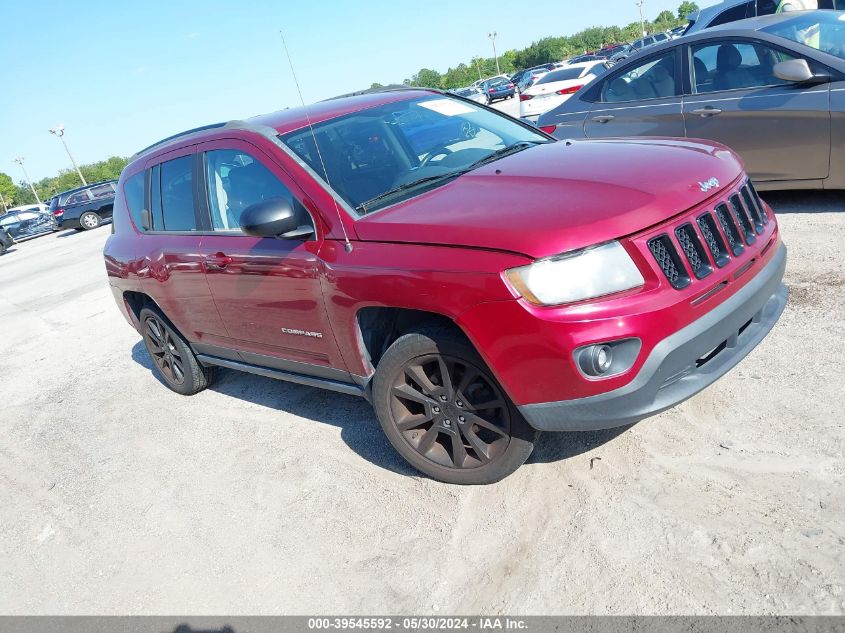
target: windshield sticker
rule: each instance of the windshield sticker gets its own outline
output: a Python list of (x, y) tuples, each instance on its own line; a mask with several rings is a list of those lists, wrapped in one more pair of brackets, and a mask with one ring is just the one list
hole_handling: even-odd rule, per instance
[(448, 99), (437, 99), (419, 103), (420, 106), (446, 116), (454, 116), (462, 114), (470, 114), (476, 112), (476, 110), (462, 103)]

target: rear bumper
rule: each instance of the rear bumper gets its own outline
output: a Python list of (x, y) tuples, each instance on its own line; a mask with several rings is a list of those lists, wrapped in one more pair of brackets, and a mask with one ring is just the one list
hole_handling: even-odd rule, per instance
[[(782, 283), (786, 261), (786, 247), (782, 245), (765, 267), (737, 293), (694, 322), (664, 339), (655, 346), (636, 377), (627, 385), (606, 393), (572, 400), (524, 405), (519, 407), (520, 412), (534, 428), (544, 431), (578, 431), (604, 429), (629, 424), (667, 409), (689, 398), (714, 382), (741, 361), (770, 331), (781, 315), (786, 304), (788, 291)], [(698, 363), (706, 357), (706, 362)]]

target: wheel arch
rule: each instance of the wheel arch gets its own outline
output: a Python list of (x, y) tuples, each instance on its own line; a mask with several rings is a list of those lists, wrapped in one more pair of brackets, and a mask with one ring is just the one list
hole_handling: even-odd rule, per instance
[(444, 328), (459, 334), (475, 347), (471, 340), (459, 325), (450, 317), (435, 312), (416, 309), (372, 306), (361, 308), (356, 315), (356, 324), (360, 347), (364, 356), (365, 363), (374, 372), (382, 356), (394, 341), (407, 332), (428, 326)]
[(149, 306), (153, 306), (167, 318), (166, 314), (150, 295), (142, 292), (128, 290), (123, 292), (123, 299), (134, 326), (138, 329), (140, 328), (140, 313), (143, 308)]

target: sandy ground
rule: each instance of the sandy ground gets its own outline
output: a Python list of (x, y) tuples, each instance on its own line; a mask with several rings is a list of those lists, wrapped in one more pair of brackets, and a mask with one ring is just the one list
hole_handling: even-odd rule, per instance
[(767, 340), (728, 376), (683, 405), (630, 428), (601, 433), (544, 436), (528, 464), (499, 485), (471, 488), (447, 486), (414, 475), (388, 446), (366, 401), (228, 371), (213, 388), (189, 399), (170, 392), (157, 381), (139, 337), (120, 317), (107, 288), (100, 250), (109, 230), (61, 233), (21, 244), (0, 260), (0, 420), (0, 613), (258, 614), (381, 613), (842, 614), (845, 610), (845, 406), (843, 400), (845, 341), (845, 195), (794, 193), (768, 196), (778, 210), (790, 255), (787, 277), (792, 293), (786, 312)]

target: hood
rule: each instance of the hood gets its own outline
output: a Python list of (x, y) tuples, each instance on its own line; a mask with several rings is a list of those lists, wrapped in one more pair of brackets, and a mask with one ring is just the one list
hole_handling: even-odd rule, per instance
[[(355, 230), (359, 240), (462, 246), (515, 252), (539, 259), (633, 234), (667, 219), (719, 194), (743, 173), (739, 157), (726, 147), (716, 144), (675, 139), (641, 138), (621, 140), (560, 141), (526, 149), (463, 175), (445, 185), (355, 221)], [(703, 193), (701, 183), (715, 178), (720, 185)]]

